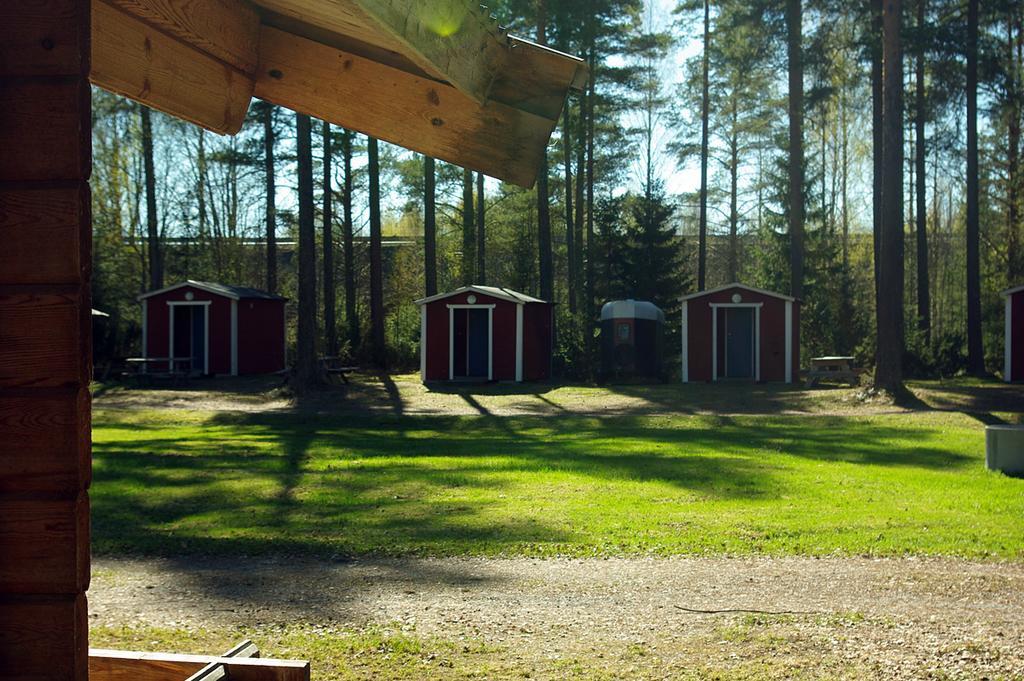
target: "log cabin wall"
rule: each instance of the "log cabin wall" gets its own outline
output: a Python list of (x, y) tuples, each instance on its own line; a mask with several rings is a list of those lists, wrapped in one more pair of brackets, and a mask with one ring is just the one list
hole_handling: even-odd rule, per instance
[(89, 511), (87, 491), (90, 478), (90, 281), (91, 241), (89, 181), (91, 166), (89, 64), (89, 0), (1, 0), (0, 5), (0, 671), (4, 679), (87, 679), (87, 622), (85, 593), (89, 582)]

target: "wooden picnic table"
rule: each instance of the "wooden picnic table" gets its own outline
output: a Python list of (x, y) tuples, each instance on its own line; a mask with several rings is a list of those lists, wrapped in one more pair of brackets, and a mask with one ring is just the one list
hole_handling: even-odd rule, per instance
[[(157, 378), (168, 378), (175, 382), (187, 379), (191, 370), (192, 357), (133, 357), (125, 359), (125, 364), (137, 381), (150, 380)], [(149, 367), (154, 364), (167, 366), (167, 370), (158, 372), (149, 371)]]
[(353, 366), (343, 366), (344, 358), (336, 356), (322, 356), (318, 358), (319, 371), (329, 380), (333, 376), (339, 376), (345, 384), (349, 384), (348, 375), (359, 367)]
[(855, 358), (851, 356), (822, 356), (810, 359), (810, 368), (807, 373), (806, 383), (807, 387), (813, 387), (823, 380), (834, 380), (847, 382), (853, 385), (859, 383), (861, 371), (853, 366)]

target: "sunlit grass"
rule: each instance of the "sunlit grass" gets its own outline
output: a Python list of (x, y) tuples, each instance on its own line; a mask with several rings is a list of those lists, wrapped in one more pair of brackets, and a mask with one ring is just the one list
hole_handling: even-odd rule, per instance
[(887, 555), (920, 554), (1015, 558), (1024, 557), (1024, 482), (985, 471), (983, 428), (977, 420), (954, 412), (862, 416), (491, 417), (222, 414), (183, 411), (109, 412), (99, 409), (94, 420), (93, 547), (99, 553), (299, 553), (315, 555), (651, 555), (712, 554)]

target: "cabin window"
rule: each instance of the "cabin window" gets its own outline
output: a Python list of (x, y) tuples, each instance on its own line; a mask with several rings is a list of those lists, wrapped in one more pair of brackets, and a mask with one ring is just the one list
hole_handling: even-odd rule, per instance
[(617, 335), (618, 339), (623, 340), (628, 340), (630, 337), (630, 325), (627, 323), (621, 323), (617, 325)]

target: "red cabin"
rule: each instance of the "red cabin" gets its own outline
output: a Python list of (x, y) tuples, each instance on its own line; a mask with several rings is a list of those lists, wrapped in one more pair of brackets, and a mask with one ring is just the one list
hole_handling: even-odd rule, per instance
[(421, 311), (421, 377), (423, 381), (478, 380), (510, 381), (541, 380), (550, 377), (552, 349), (552, 304), (509, 289), (474, 285), (415, 301)]
[[(144, 358), (175, 358), (176, 369), (204, 375), (240, 375), (270, 373), (282, 370), (286, 367), (285, 298), (250, 288), (190, 280), (139, 296), (142, 307), (142, 344)], [(151, 363), (150, 369), (166, 369), (166, 365)]]
[(735, 283), (682, 297), (682, 382), (706, 382), (726, 379), (793, 383), (799, 370), (799, 301), (789, 296)]
[(1008, 289), (1002, 293), (1005, 299), (1004, 364), (1003, 376), (1006, 382), (1024, 381), (1024, 284)]

